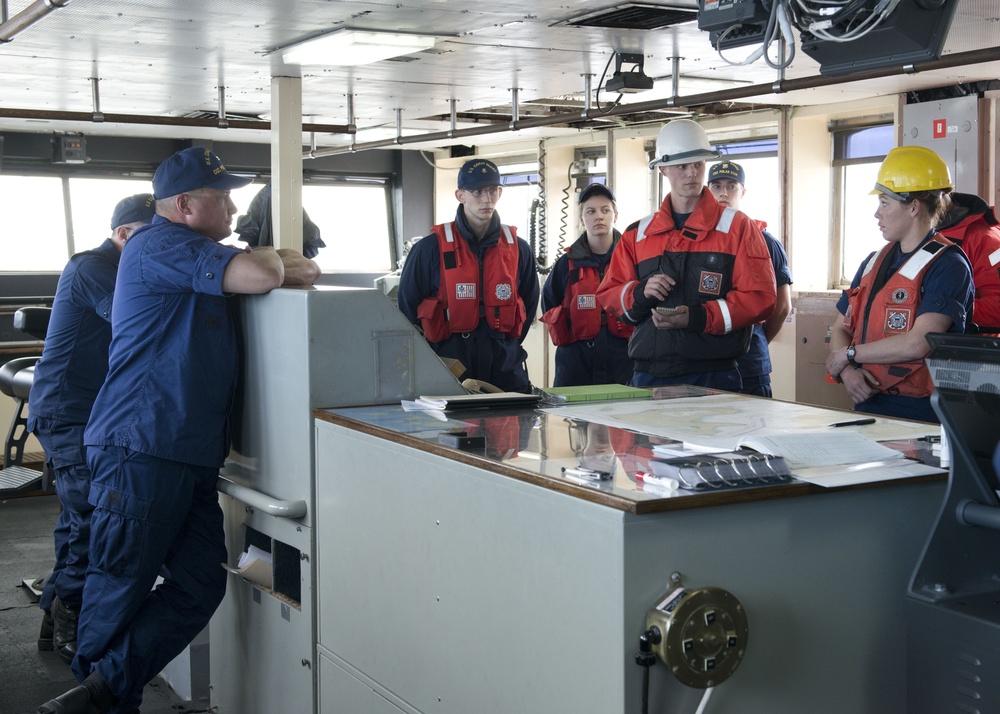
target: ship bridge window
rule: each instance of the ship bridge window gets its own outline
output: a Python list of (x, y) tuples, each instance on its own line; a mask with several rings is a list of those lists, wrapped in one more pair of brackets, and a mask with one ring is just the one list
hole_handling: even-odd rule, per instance
[[(60, 272), (74, 253), (97, 247), (111, 234), (110, 220), (115, 204), (127, 195), (150, 192), (150, 179), (71, 177), (0, 174), (0, 212), (6, 222), (0, 236), (0, 265), (4, 272), (44, 273)], [(314, 258), (326, 273), (353, 272), (385, 273), (393, 268), (392, 219), (388, 181), (381, 179), (364, 179), (359, 181), (343, 178), (336, 181), (309, 182), (303, 186), (302, 203), (311, 220), (318, 226), (324, 246)], [(230, 193), (238, 211), (233, 220), (234, 229), (240, 215), (244, 214), (263, 183), (256, 182)], [(244, 247), (235, 233), (223, 242)]]
[(876, 209), (876, 201), (869, 193), (876, 182), (878, 170), (887, 153), (895, 144), (894, 130), (891, 124), (856, 127), (831, 127), (833, 143), (833, 211), (832, 242), (834, 258), (831, 262), (831, 288), (848, 288), (861, 262), (880, 244), (877, 223), (873, 215)]

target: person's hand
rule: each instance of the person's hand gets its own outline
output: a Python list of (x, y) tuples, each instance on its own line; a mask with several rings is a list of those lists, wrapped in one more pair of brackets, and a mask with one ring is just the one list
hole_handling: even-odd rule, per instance
[(677, 306), (675, 315), (662, 315), (654, 309), (651, 314), (653, 325), (659, 329), (683, 329), (687, 327), (689, 322), (689, 310), (688, 306)]
[(311, 285), (322, 275), (322, 271), (314, 261), (306, 258), (298, 251), (279, 247), (276, 252), (281, 259), (284, 266), (284, 280), (283, 285)]
[(647, 278), (643, 291), (643, 296), (660, 301), (665, 300), (670, 292), (676, 284), (675, 280), (669, 276), (661, 273), (657, 273)]
[(832, 378), (837, 379), (848, 365), (849, 361), (846, 355), (846, 347), (841, 349), (833, 351), (829, 354), (826, 363), (826, 369)]
[(879, 382), (869, 371), (863, 368), (853, 367), (843, 369), (839, 375), (849, 396), (855, 404), (866, 401), (878, 392)]

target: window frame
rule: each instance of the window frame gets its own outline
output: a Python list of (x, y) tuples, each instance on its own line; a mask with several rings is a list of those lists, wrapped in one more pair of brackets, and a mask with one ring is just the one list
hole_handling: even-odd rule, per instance
[[(61, 272), (66, 262), (76, 253), (91, 246), (79, 247), (78, 236), (84, 236), (84, 227), (74, 225), (72, 213), (72, 179), (138, 180), (151, 182), (155, 169), (154, 165), (139, 165), (116, 161), (102, 161), (98, 164), (76, 165), (43, 163), (39, 160), (25, 160), (11, 159), (4, 162), (2, 173), (5, 177), (50, 178), (59, 179), (62, 196), (43, 203), (52, 211), (61, 210), (66, 237), (65, 253), (58, 268), (35, 268), (0, 271), (9, 274), (26, 275)], [(396, 187), (396, 179), (393, 175), (315, 171), (303, 171), (303, 186), (346, 186), (369, 185), (380, 186), (384, 192), (386, 215), (386, 238), (388, 245), (388, 269), (392, 270), (398, 265), (399, 253), (395, 239), (395, 215), (393, 193)], [(247, 170), (241, 167), (233, 171), (261, 184), (271, 179), (270, 173)], [(342, 272), (355, 273), (381, 272), (384, 266), (367, 269), (354, 269)], [(335, 274), (342, 271), (327, 269), (325, 274)], [(238, 217), (247, 208), (242, 206)]]
[[(831, 289), (838, 290), (848, 289), (859, 266), (845, 266), (844, 261), (847, 250), (846, 220), (848, 192), (846, 177), (846, 169), (851, 166), (881, 164), (887, 153), (858, 156), (848, 156), (850, 137), (874, 129), (894, 128), (891, 118), (882, 117), (877, 119), (868, 119), (830, 123), (828, 127), (831, 138), (831, 234), (830, 238), (831, 258), (828, 278)], [(894, 136), (892, 144), (896, 145)]]

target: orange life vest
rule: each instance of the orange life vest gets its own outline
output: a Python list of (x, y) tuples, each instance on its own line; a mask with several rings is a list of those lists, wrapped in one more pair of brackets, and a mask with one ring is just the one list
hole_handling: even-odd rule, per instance
[(576, 266), (571, 257), (568, 261), (568, 283), (562, 304), (551, 309), (542, 316), (541, 321), (546, 323), (552, 342), (556, 347), (579, 341), (591, 340), (599, 334), (602, 322), (606, 323), (610, 334), (619, 338), (630, 338), (635, 328), (626, 324), (619, 319), (606, 314), (596, 297), (597, 289), (601, 281), (601, 276), (596, 266), (592, 265)]
[[(919, 247), (886, 282), (878, 292), (872, 295), (876, 279), (895, 244), (888, 244), (868, 261), (858, 287), (848, 291), (848, 308), (844, 318), (844, 325), (862, 344), (909, 332), (912, 327), (920, 301), (923, 278), (932, 262), (954, 243), (937, 233), (932, 238)], [(879, 381), (881, 391), (888, 394), (917, 397), (928, 397), (934, 390), (928, 369), (921, 359), (906, 362), (889, 364), (867, 364), (862, 365)]]
[(519, 248), (515, 229), (502, 224), (499, 241), (485, 251), (482, 264), (453, 223), (433, 226), (433, 232), (437, 235), (440, 258), (440, 282), (437, 295), (424, 300), (417, 309), (426, 340), (439, 343), (454, 334), (474, 331), (482, 318), (492, 330), (519, 339), (525, 320), (525, 306), (519, 296), (517, 287)]

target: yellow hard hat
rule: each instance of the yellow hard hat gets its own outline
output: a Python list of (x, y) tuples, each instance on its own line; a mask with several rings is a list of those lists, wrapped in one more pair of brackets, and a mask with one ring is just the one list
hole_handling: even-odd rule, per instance
[(905, 146), (891, 149), (879, 169), (875, 186), (870, 194), (884, 194), (900, 200), (906, 200), (910, 193), (954, 188), (948, 166), (938, 154), (931, 150), (920, 146)]

